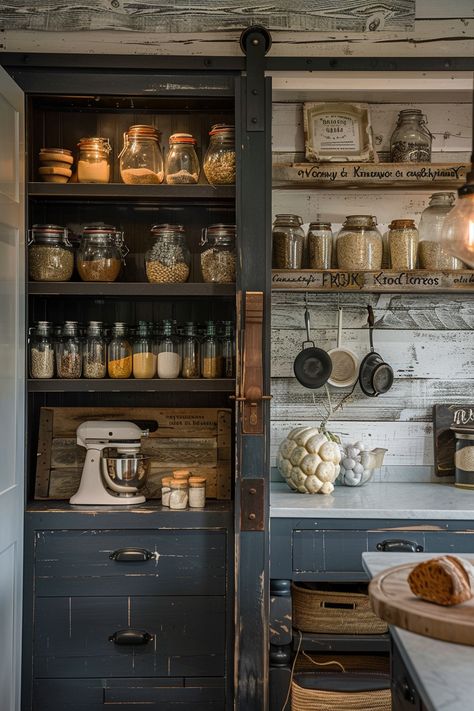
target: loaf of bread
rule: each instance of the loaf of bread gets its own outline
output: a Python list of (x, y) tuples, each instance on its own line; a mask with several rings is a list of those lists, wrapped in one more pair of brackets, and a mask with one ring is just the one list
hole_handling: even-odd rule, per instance
[(410, 589), (416, 596), (439, 605), (448, 606), (456, 605), (472, 598), (471, 584), (474, 579), (474, 568), (468, 561), (455, 556), (447, 555), (420, 563), (409, 573), (408, 580)]

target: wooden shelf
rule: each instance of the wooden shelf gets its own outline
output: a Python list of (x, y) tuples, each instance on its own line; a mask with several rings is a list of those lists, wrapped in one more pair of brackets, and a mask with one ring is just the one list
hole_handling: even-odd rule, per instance
[(455, 189), (464, 183), (469, 166), (462, 163), (327, 163), (318, 164), (306, 163), (279, 163), (273, 164), (272, 174), (274, 187), (317, 188), (325, 189), (344, 188), (374, 189), (391, 187), (396, 188), (417, 188), (426, 190)]
[(120, 183), (93, 184), (85, 183), (69, 183), (61, 184), (37, 182), (29, 182), (28, 187), (28, 196), (32, 198), (67, 199), (91, 199), (156, 201), (179, 200), (188, 202), (197, 200), (206, 201), (232, 201), (235, 197), (235, 186), (220, 186), (214, 187), (208, 184), (186, 185), (175, 186), (171, 185), (128, 185)]
[(234, 378), (210, 379), (160, 379), (156, 378), (150, 379), (87, 379), (28, 379), (28, 392), (152, 392), (226, 392), (233, 393), (235, 389), (235, 382)]
[(141, 297), (175, 297), (180, 296), (189, 297), (235, 296), (236, 290), (235, 284), (192, 283), (176, 284), (154, 284), (146, 282), (114, 282), (110, 283), (92, 282), (71, 282), (28, 282), (28, 291), (30, 295), (55, 296), (97, 296), (120, 297), (136, 296)]
[(417, 270), (402, 272), (391, 270), (365, 271), (321, 270), (272, 270), (272, 290), (277, 291), (327, 292), (410, 293), (474, 293), (474, 270), (440, 271)]
[[(390, 634), (363, 634), (359, 635), (339, 634), (330, 634), (302, 633), (302, 638), (301, 649), (308, 651), (321, 653), (328, 652), (389, 652), (390, 648)], [(299, 643), (299, 635), (298, 631), (294, 631), (293, 636), (293, 648), (297, 650)]]

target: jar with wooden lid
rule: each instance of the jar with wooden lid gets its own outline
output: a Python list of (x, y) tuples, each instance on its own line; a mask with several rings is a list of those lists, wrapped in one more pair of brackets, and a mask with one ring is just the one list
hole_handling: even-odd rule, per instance
[(171, 510), (182, 510), (187, 508), (188, 504), (188, 480), (172, 478), (170, 483), (169, 506)]
[(206, 478), (198, 476), (191, 476), (188, 481), (189, 491), (188, 493), (189, 497), (189, 508), (204, 508), (206, 501)]
[(169, 150), (166, 159), (166, 183), (171, 185), (188, 184), (196, 184), (199, 179), (200, 168), (198, 159), (195, 148), (196, 144), (196, 140), (191, 134), (185, 133), (175, 133), (170, 136), (169, 141)]
[(188, 279), (190, 271), (191, 257), (184, 230), (183, 225), (161, 224), (151, 227), (151, 234), (154, 239), (154, 245), (145, 253), (145, 261), (146, 275), (149, 282), (154, 283), (185, 283)]
[(234, 125), (222, 124), (214, 124), (209, 132), (210, 140), (209, 146), (206, 152), (203, 165), (205, 174), (208, 181), (211, 185), (230, 185), (235, 184), (236, 172), (235, 129)]
[(170, 495), (171, 489), (170, 485), (171, 483), (172, 477), (163, 477), (161, 481), (161, 501), (163, 506), (170, 507)]
[(338, 268), (351, 271), (358, 270), (377, 270), (381, 268), (383, 250), (382, 237), (376, 226), (376, 218), (369, 215), (352, 215), (346, 217), (344, 224), (337, 236), (336, 245)]
[(418, 249), (419, 265), (421, 269), (438, 270), (442, 269), (453, 270), (464, 269), (464, 263), (459, 259), (448, 252), (441, 244), (441, 237), (446, 216), (454, 206), (456, 197), (454, 192), (438, 192), (431, 195), (428, 207), (422, 212), (419, 227), (419, 245)]
[(204, 283), (231, 283), (235, 282), (236, 274), (236, 249), (235, 245), (236, 235), (236, 225), (216, 224), (203, 229), (201, 243), (203, 250), (201, 254), (201, 269)]
[(331, 229), (331, 223), (323, 222), (310, 222), (307, 238), (308, 256), (308, 267), (311, 269), (330, 269), (332, 261), (332, 249), (333, 237)]
[(76, 256), (76, 264), (79, 275), (82, 280), (88, 282), (113, 282), (118, 278), (127, 250), (124, 243), (123, 234), (113, 226), (103, 225), (101, 226), (89, 226), (84, 228), (81, 237)]
[(159, 184), (163, 182), (164, 172), (163, 157), (160, 146), (160, 132), (152, 125), (133, 125), (124, 134), (124, 147), (119, 155), (120, 163), (120, 172), (123, 183), (132, 185)]
[(474, 431), (470, 430), (460, 431), (454, 431), (455, 439), (455, 456), (454, 460), (455, 466), (455, 486), (468, 489), (474, 489)]
[(56, 225), (34, 225), (30, 232), (28, 246), (28, 269), (30, 279), (37, 281), (52, 282), (69, 281), (72, 276), (74, 265), (74, 257), (73, 248), (69, 240), (67, 229)]
[(110, 159), (111, 147), (109, 139), (101, 137), (85, 137), (80, 139), (78, 146), (77, 179), (79, 183), (108, 183), (110, 179)]
[(119, 379), (131, 378), (133, 365), (132, 360), (132, 347), (127, 335), (128, 330), (126, 324), (122, 322), (114, 322), (112, 329), (112, 339), (109, 344), (108, 353), (108, 374), (110, 378)]
[(392, 269), (401, 270), (412, 270), (416, 268), (418, 245), (418, 231), (414, 221), (409, 219), (397, 219), (390, 222), (388, 235), (390, 258), (390, 265)]
[(61, 338), (56, 344), (56, 361), (57, 377), (64, 379), (76, 379), (81, 377), (82, 371), (82, 346), (78, 331), (78, 323), (75, 321), (66, 321), (63, 326)]
[(50, 379), (54, 377), (54, 366), (55, 362), (54, 343), (51, 331), (52, 326), (50, 322), (46, 321), (38, 321), (32, 329), (29, 345), (30, 377), (36, 379)]
[(429, 130), (426, 124), (426, 117), (420, 109), (415, 109), (411, 108), (402, 110), (398, 114), (397, 125), (391, 137), (391, 162), (429, 162), (431, 158), (432, 135)]
[(303, 258), (305, 243), (305, 236), (302, 227), (303, 222), (301, 217), (293, 214), (277, 214), (273, 225), (272, 236), (272, 243), (273, 247), (272, 258), (273, 267), (277, 269), (301, 269), (303, 265)]

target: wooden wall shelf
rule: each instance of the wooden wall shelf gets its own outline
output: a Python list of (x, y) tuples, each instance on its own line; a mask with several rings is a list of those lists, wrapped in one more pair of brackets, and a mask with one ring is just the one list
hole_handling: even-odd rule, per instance
[(235, 389), (235, 382), (234, 378), (210, 379), (160, 379), (156, 378), (150, 379), (105, 379), (28, 379), (28, 392), (122, 392), (126, 393), (141, 392), (225, 392), (233, 393)]
[(41, 182), (29, 182), (28, 187), (28, 194), (29, 198), (78, 199), (143, 200), (153, 201), (158, 200), (182, 200), (188, 201), (203, 200), (210, 201), (235, 200), (235, 186), (218, 186), (214, 187), (208, 184), (186, 185), (129, 185), (121, 183), (92, 184), (88, 183), (70, 183), (60, 184)]
[(187, 297), (235, 296), (236, 290), (235, 284), (192, 283), (174, 284), (154, 284), (146, 282), (114, 282), (110, 283), (92, 282), (74, 282), (28, 282), (28, 291), (29, 295), (50, 296), (80, 296), (123, 297), (133, 296), (144, 297), (174, 297), (178, 296)]

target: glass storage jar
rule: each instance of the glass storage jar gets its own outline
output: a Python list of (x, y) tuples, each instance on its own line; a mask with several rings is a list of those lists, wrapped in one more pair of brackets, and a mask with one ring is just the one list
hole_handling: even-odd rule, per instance
[(153, 247), (145, 253), (146, 276), (150, 283), (183, 283), (187, 281), (190, 271), (191, 256), (186, 241), (183, 225), (162, 224), (151, 227), (151, 233), (155, 240)]
[(181, 374), (183, 378), (191, 379), (200, 377), (200, 344), (194, 324), (191, 322), (187, 322), (184, 327), (184, 334), (182, 342), (182, 359)]
[(181, 368), (181, 360), (179, 352), (178, 342), (173, 325), (172, 320), (165, 320), (163, 323), (163, 331), (159, 346), (157, 361), (157, 374), (159, 378), (166, 379), (173, 379), (179, 376)]
[(166, 160), (166, 180), (167, 184), (175, 185), (182, 184), (196, 184), (199, 179), (199, 174), (200, 170), (199, 161), (195, 150), (196, 140), (191, 134), (183, 133), (175, 133), (170, 136), (169, 141), (169, 149)]
[(220, 124), (214, 124), (209, 132), (210, 142), (204, 158), (204, 172), (208, 181), (212, 185), (230, 185), (235, 183), (236, 173), (235, 130), (234, 125)]
[(201, 242), (203, 249), (200, 257), (202, 275), (204, 283), (231, 283), (235, 282), (236, 267), (236, 250), (235, 246), (236, 230), (236, 225), (214, 224), (203, 230)]
[(150, 125), (132, 125), (124, 135), (124, 147), (119, 155), (120, 163), (120, 173), (123, 182), (130, 185), (159, 184), (163, 182), (164, 176), (163, 158), (160, 146), (160, 132), (154, 127)]
[(162, 506), (169, 507), (170, 503), (170, 495), (171, 489), (170, 484), (173, 477), (163, 477), (161, 481), (161, 500)]
[(310, 222), (307, 238), (308, 246), (308, 267), (311, 269), (330, 269), (332, 260), (332, 247), (333, 237), (331, 229), (331, 223), (321, 222)]
[(455, 454), (454, 458), (455, 470), (455, 486), (468, 489), (474, 489), (474, 432), (471, 430), (454, 431), (455, 441)]
[(346, 270), (376, 270), (381, 268), (383, 247), (382, 242), (382, 237), (376, 226), (376, 218), (369, 215), (352, 215), (346, 217), (344, 224), (337, 237), (336, 245), (338, 268)]
[(303, 258), (305, 243), (305, 237), (304, 232), (301, 226), (303, 222), (301, 217), (291, 214), (277, 214), (273, 225), (272, 236), (272, 242), (273, 248), (272, 257), (273, 267), (277, 269), (301, 269), (303, 265)]
[(431, 195), (428, 207), (422, 212), (419, 227), (419, 244), (418, 249), (419, 265), (421, 269), (429, 269), (434, 270), (443, 269), (452, 270), (463, 269), (464, 265), (462, 261), (448, 252), (441, 244), (441, 237), (445, 218), (454, 205), (456, 198), (455, 194), (451, 192), (438, 192)]
[(109, 139), (100, 137), (85, 137), (80, 139), (78, 146), (79, 152), (77, 166), (77, 179), (79, 183), (108, 183), (110, 179), (110, 159), (111, 147)]
[(87, 327), (86, 337), (83, 349), (83, 377), (91, 379), (98, 379), (105, 378), (107, 371), (107, 351), (102, 322), (96, 321), (90, 321)]
[(198, 476), (191, 476), (188, 481), (188, 500), (190, 508), (204, 508), (206, 501), (206, 478)]
[(170, 482), (169, 507), (173, 510), (182, 510), (187, 508), (188, 504), (188, 482), (185, 480), (180, 480), (172, 478)]
[(206, 324), (206, 333), (201, 348), (201, 372), (203, 378), (213, 379), (222, 377), (222, 359), (218, 339), (216, 333), (215, 323), (209, 320)]
[(418, 244), (418, 231), (414, 221), (409, 219), (397, 219), (392, 221), (389, 227), (389, 232), (388, 237), (390, 257), (390, 265), (392, 269), (401, 270), (412, 270), (416, 268)]
[(57, 377), (64, 379), (76, 379), (81, 377), (82, 369), (82, 350), (81, 343), (78, 332), (78, 325), (76, 321), (66, 321), (64, 324), (61, 337), (56, 344), (56, 359)]
[(114, 227), (105, 225), (100, 227), (90, 226), (84, 228), (81, 237), (76, 256), (77, 269), (81, 280), (88, 282), (114, 282), (119, 275), (126, 251), (123, 239), (123, 234)]
[(119, 379), (123, 379), (130, 378), (132, 374), (132, 347), (127, 337), (127, 327), (125, 323), (121, 322), (114, 322), (112, 329), (112, 339), (109, 344), (108, 351), (108, 374), (110, 378)]
[(34, 225), (31, 230), (28, 245), (28, 262), (29, 278), (35, 281), (54, 282), (70, 280), (73, 272), (74, 264), (73, 248), (68, 238), (68, 230), (57, 225)]
[(400, 163), (409, 162), (429, 162), (431, 158), (432, 135), (429, 130), (426, 124), (426, 117), (420, 109), (404, 109), (399, 112), (396, 127), (391, 137), (391, 161)]
[(147, 323), (140, 320), (137, 330), (135, 340), (133, 346), (133, 377), (140, 379), (149, 379), (155, 377), (156, 373), (156, 356), (153, 350), (153, 338)]
[(223, 321), (223, 332), (220, 341), (220, 348), (222, 377), (229, 378), (235, 377), (235, 347), (234, 326), (231, 321)]
[(46, 321), (38, 321), (31, 331), (29, 347), (30, 375), (33, 379), (49, 379), (54, 377), (54, 368), (55, 362), (54, 347), (54, 343), (51, 332), (51, 323)]

